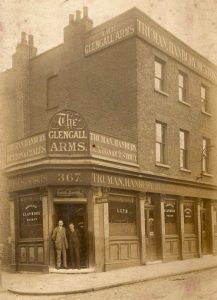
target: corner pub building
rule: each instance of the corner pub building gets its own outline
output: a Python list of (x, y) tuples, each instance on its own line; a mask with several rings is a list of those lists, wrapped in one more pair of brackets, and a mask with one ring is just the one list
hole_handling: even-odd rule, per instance
[[(10, 231), (2, 242), (10, 257), (12, 270), (42, 271), (47, 272), (55, 267), (55, 252), (51, 234), (59, 219), (63, 220), (66, 227), (73, 221), (81, 236), (81, 268), (93, 268), (97, 271), (106, 271), (111, 269), (144, 264), (155, 261), (181, 260), (217, 254), (217, 226), (216, 143), (216, 123), (217, 67), (156, 23), (136, 7), (96, 27), (88, 16), (88, 10), (85, 6), (82, 13), (76, 10), (76, 16), (69, 15), (69, 23), (64, 29), (64, 42), (56, 47), (37, 56), (32, 37), (23, 32), (12, 61), (12, 68), (0, 74), (3, 118), (7, 135), (4, 139), (6, 152), (4, 175), (7, 179), (7, 192), (1, 200), (1, 206), (10, 207), (10, 220), (5, 220)], [(2, 218), (9, 214), (9, 210)]]

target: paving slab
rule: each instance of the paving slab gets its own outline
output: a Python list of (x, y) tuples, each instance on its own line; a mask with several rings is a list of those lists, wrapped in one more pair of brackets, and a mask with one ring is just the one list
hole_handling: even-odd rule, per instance
[(62, 295), (82, 293), (106, 289), (123, 285), (126, 285), (155, 279), (165, 277), (208, 269), (217, 267), (217, 256), (210, 255), (199, 258), (164, 263), (160, 262), (152, 264), (121, 269), (98, 273), (90, 272), (69, 272), (51, 273), (47, 274), (39, 273), (9, 273), (3, 272), (2, 277), (2, 285), (4, 289), (16, 294), (27, 295)]

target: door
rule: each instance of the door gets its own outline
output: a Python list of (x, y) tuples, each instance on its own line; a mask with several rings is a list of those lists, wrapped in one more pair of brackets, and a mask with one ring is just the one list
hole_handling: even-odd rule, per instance
[(158, 252), (157, 237), (157, 233), (156, 214), (156, 208), (154, 205), (145, 208), (145, 222), (146, 246), (146, 250), (147, 260), (150, 261), (158, 259)]
[[(87, 251), (88, 247), (87, 242), (88, 241), (87, 236), (87, 221), (86, 204), (64, 204), (59, 204), (59, 203), (55, 205), (56, 214), (55, 219), (55, 224), (57, 224), (59, 219), (63, 220), (64, 224), (65, 227), (68, 232), (69, 228), (69, 225), (71, 222), (74, 223), (76, 229), (79, 231), (80, 235), (80, 264), (81, 268), (86, 268), (88, 264), (88, 258)], [(70, 261), (69, 252), (68, 250), (67, 257), (68, 262)]]

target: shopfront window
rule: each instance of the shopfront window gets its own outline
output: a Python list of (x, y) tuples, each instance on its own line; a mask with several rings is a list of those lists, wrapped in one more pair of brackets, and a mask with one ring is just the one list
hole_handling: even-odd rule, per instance
[(187, 234), (194, 234), (195, 232), (195, 208), (193, 203), (185, 203), (184, 206), (184, 232)]
[(19, 209), (20, 231), (20, 238), (42, 238), (43, 236), (43, 226), (42, 207), (42, 203), (40, 195), (29, 195), (31, 196), (26, 196), (20, 197), (19, 202)]
[(109, 226), (110, 236), (129, 236), (136, 235), (136, 204), (135, 199), (134, 197), (114, 195), (110, 195), (109, 200)]
[(177, 234), (177, 205), (175, 200), (169, 200), (164, 202), (164, 206), (165, 222), (165, 231), (166, 235), (175, 234)]

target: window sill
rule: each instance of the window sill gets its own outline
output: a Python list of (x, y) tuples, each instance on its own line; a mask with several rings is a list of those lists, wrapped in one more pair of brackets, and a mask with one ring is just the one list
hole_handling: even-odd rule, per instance
[(154, 89), (155, 91), (156, 92), (163, 95), (167, 97), (169, 96), (169, 94), (161, 90)]
[(159, 167), (167, 168), (167, 169), (171, 168), (169, 165), (161, 163), (157, 163), (157, 161), (155, 165)]
[(178, 102), (186, 106), (191, 107), (191, 105), (187, 102), (179, 100), (178, 101)]
[(204, 173), (203, 171), (202, 176), (211, 177), (213, 177), (213, 175), (209, 173), (205, 172)]
[(201, 110), (201, 114), (202, 113), (207, 116), (212, 117), (212, 114), (209, 113), (205, 111)]
[(191, 170), (184, 168), (180, 168), (180, 171), (189, 173), (193, 172)]

